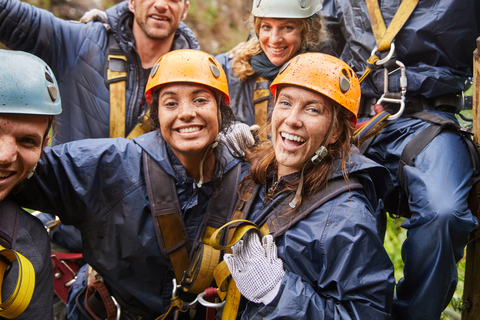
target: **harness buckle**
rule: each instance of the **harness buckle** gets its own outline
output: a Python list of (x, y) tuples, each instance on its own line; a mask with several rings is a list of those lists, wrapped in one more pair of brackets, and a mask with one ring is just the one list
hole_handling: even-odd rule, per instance
[[(384, 67), (384, 93), (377, 102), (377, 104), (382, 104), (382, 102), (396, 103), (400, 104), (400, 108), (398, 112), (394, 114), (389, 116), (387, 120), (389, 121), (398, 119), (403, 113), (405, 108), (405, 97), (407, 89), (407, 79), (405, 69), (405, 65), (396, 59), (395, 63), (400, 67), (390, 72)], [(397, 93), (392, 93), (388, 91), (388, 79), (389, 75), (399, 70), (401, 73), (400, 78), (400, 82), (401, 92)], [(382, 62), (386, 64), (386, 61)]]

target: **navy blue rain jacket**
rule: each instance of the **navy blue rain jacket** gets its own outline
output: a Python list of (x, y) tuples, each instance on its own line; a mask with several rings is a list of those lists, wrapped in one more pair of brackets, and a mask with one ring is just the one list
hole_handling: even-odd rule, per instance
[[(478, 15), (479, 8), (475, 9), (477, 0), (421, 0), (418, 4), (410, 17), (395, 38), (395, 46), (397, 59), (406, 65), (406, 73), (408, 81), (407, 90), (407, 96), (422, 96), (430, 98), (450, 93), (455, 93), (465, 90), (465, 81), (467, 77), (471, 76), (472, 54), (476, 46), (475, 40), (479, 36)], [(321, 13), (334, 33), (334, 38), (339, 43), (346, 42), (340, 57), (344, 61), (354, 69), (358, 75), (362, 74), (366, 67), (366, 62), (376, 45), (371, 26), (365, 0), (324, 0)], [(383, 78), (385, 72), (381, 69), (372, 71), (362, 84), (362, 96), (369, 98), (378, 98), (384, 93)], [(397, 0), (381, 0), (379, 5), (386, 26), (388, 27), (401, 2)], [(399, 79), (400, 73), (396, 72), (390, 78), (390, 92), (400, 92)]]
[[(11, 49), (29, 52), (43, 59), (52, 69), (58, 82), (62, 99), (63, 111), (58, 117), (60, 125), (56, 129), (55, 143), (60, 143), (89, 138), (109, 138), (110, 95), (104, 80), (106, 72), (104, 64), (107, 47), (107, 30), (101, 22), (81, 23), (59, 19), (49, 12), (16, 0), (0, 0), (0, 41)], [(126, 119), (125, 129), (127, 134), (133, 129), (146, 104), (142, 104), (148, 73), (143, 70), (140, 59), (135, 48), (135, 43), (131, 29), (133, 15), (128, 8), (128, 0), (106, 10), (110, 26), (116, 40), (127, 58)], [(182, 22), (176, 32), (172, 49), (199, 49), (198, 43), (190, 29)]]
[[(282, 280), (279, 292), (272, 302), (267, 305), (249, 302), (241, 319), (389, 319), (395, 283), (393, 266), (382, 245), (384, 225), (374, 217), (375, 208), (379, 197), (385, 196), (393, 187), (388, 170), (354, 151), (347, 165), (349, 175), (358, 177), (364, 186), (363, 190), (354, 190), (342, 194), (322, 205), (300, 222), (290, 227), (286, 232), (275, 239), (278, 250), (278, 256), (282, 259), (286, 273)], [(265, 206), (264, 200), (266, 188), (264, 185), (254, 201), (254, 206), (248, 219), (258, 223), (256, 214)], [(342, 176), (341, 168), (338, 161), (332, 178)]]
[[(27, 181), (28, 184), (16, 197), (20, 204), (27, 207), (55, 213), (64, 224), (72, 224), (81, 231), (84, 259), (102, 276), (111, 292), (132, 306), (157, 316), (167, 311), (170, 305), (174, 274), (169, 260), (161, 253), (154, 228), (144, 176), (141, 151), (145, 150), (166, 173), (174, 178), (179, 201), (183, 212), (191, 248), (212, 193), (212, 181), (205, 182), (201, 188), (196, 187), (194, 179), (188, 177), (184, 168), (171, 150), (167, 150), (166, 144), (157, 130), (132, 140), (122, 139), (94, 139), (72, 142), (45, 149), (45, 158), (40, 161), (35, 178)], [(241, 161), (232, 157), (225, 146), (222, 155), (225, 162), (225, 173)], [(236, 192), (229, 201), (236, 201)]]

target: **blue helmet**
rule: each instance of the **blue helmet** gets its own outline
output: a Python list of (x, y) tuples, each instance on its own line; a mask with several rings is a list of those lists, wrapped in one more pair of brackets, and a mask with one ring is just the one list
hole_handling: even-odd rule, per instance
[(49, 66), (41, 59), (31, 54), (19, 51), (4, 50), (0, 50), (0, 113), (34, 114), (43, 115), (57, 115), (61, 113), (61, 100), (58, 85), (53, 73)]

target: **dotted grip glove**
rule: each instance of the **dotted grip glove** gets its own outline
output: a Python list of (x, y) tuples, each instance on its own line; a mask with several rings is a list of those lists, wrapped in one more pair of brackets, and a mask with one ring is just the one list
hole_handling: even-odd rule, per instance
[(235, 123), (225, 130), (224, 139), (226, 145), (230, 152), (235, 156), (241, 158), (245, 157), (245, 150), (253, 147), (258, 141), (258, 137), (259, 125), (254, 125), (249, 127), (247, 124), (241, 123)]
[(244, 235), (243, 240), (238, 241), (232, 248), (233, 254), (225, 254), (224, 259), (235, 282), (240, 293), (251, 302), (268, 304), (274, 299), (278, 292), (280, 287), (281, 281), (285, 273), (282, 260), (277, 257), (277, 248), (272, 236), (268, 235), (262, 238), (262, 244), (258, 235), (255, 231), (249, 231)]

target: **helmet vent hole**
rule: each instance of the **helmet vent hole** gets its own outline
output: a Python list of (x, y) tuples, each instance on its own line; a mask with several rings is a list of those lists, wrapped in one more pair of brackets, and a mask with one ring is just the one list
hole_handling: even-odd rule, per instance
[(348, 79), (342, 76), (340, 76), (339, 81), (340, 88), (343, 93), (346, 93), (350, 88), (350, 83)]
[(346, 69), (342, 69), (342, 72), (344, 76), (348, 79), (352, 78), (351, 77), (351, 73), (350, 75)]
[(279, 71), (279, 75), (280, 74), (290, 65), (290, 62), (288, 62), (284, 64)]
[(305, 8), (306, 6), (306, 0), (299, 0), (299, 1), (301, 8)]
[(159, 64), (156, 64), (152, 69), (150, 75), (151, 78), (153, 78), (157, 72), (159, 67)]
[(210, 69), (214, 77), (217, 78), (220, 76), (220, 72), (218, 68), (214, 65), (210, 65)]
[(58, 96), (58, 92), (55, 86), (53, 85), (47, 85), (47, 87), (50, 97), (53, 103), (54, 102), (56, 101)]
[(260, 6), (261, 0), (255, 0), (255, 6), (258, 7)]
[(53, 84), (54, 82), (48, 71), (48, 69), (45, 73), (45, 77), (47, 81)]

